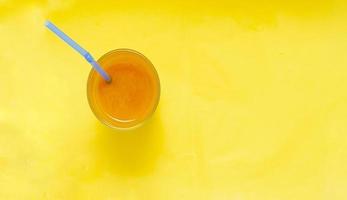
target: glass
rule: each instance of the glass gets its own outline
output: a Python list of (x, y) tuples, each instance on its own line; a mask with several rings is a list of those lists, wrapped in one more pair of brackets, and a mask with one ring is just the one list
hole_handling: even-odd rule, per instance
[(117, 49), (107, 53), (97, 60), (98, 62), (107, 73), (111, 76), (112, 82), (108, 84), (93, 68), (90, 72), (87, 84), (87, 95), (89, 104), (96, 117), (103, 123), (111, 128), (122, 129), (129, 129), (137, 127), (150, 118), (156, 109), (160, 96), (160, 83), (158, 75), (152, 63), (143, 55), (135, 50), (127, 49)]

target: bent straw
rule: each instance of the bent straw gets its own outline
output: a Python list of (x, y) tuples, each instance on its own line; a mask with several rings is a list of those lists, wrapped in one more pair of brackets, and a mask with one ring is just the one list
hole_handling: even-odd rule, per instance
[(63, 40), (70, 46), (74, 49), (86, 59), (92, 66), (103, 78), (107, 82), (111, 82), (111, 78), (110, 77), (101, 67), (94, 59), (90, 53), (88, 52), (73, 40), (63, 32), (51, 22), (47, 20), (45, 23), (45, 26), (58, 36), (60, 38)]

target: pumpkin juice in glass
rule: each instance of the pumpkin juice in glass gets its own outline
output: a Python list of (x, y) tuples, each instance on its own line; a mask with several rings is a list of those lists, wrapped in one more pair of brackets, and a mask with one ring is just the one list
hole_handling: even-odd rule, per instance
[(93, 68), (90, 72), (87, 85), (87, 94), (90, 107), (98, 119), (105, 124), (110, 127), (118, 129), (128, 129), (136, 127), (140, 125), (153, 114), (157, 106), (160, 95), (160, 84), (158, 75), (153, 65), (145, 56), (138, 52), (130, 49), (119, 49), (108, 52), (97, 61), (111, 78), (111, 82), (106, 82)]

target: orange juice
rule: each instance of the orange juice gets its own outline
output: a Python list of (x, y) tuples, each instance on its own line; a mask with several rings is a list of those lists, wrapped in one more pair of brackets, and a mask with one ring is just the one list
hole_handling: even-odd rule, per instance
[(92, 69), (89, 75), (87, 87), (87, 93), (90, 107), (98, 119), (110, 127), (123, 129), (135, 127), (150, 117), (155, 110), (159, 101), (160, 91), (160, 84), (158, 75), (152, 63), (143, 55), (133, 50), (127, 49), (117, 49), (106, 54), (99, 59), (98, 62), (104, 70), (108, 73), (112, 80), (110, 83), (107, 83), (96, 71)]

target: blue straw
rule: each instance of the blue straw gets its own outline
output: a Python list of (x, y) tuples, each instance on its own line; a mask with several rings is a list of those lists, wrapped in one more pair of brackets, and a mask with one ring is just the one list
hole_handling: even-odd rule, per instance
[(51, 22), (47, 20), (44, 25), (73, 48), (86, 59), (99, 74), (104, 78), (106, 82), (111, 82), (111, 78), (110, 77), (101, 67), (94, 59), (90, 53), (88, 52), (73, 40), (63, 32)]

